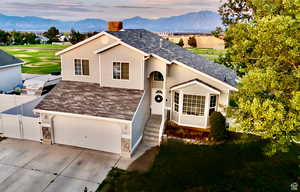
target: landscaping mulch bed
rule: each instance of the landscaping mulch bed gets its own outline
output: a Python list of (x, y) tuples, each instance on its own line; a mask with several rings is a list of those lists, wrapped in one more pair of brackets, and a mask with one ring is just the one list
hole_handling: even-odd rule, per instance
[(165, 134), (166, 136), (164, 140), (173, 139), (178, 139), (183, 141), (184, 143), (189, 144), (200, 144), (211, 145), (220, 144), (224, 142), (216, 141), (210, 136), (209, 129), (197, 129), (189, 127), (180, 126), (172, 122), (168, 122), (166, 126)]

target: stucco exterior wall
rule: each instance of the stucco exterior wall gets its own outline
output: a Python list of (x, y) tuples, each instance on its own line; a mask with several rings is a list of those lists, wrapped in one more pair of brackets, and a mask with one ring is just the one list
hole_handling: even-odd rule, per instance
[[(100, 82), (100, 67), (98, 54), (93, 53), (97, 50), (105, 47), (111, 44), (112, 43), (116, 42), (116, 40), (112, 38), (105, 35), (104, 35), (100, 37), (80, 46), (76, 48), (61, 55), (62, 69), (62, 79), (64, 80), (85, 82), (98, 83)], [(88, 59), (90, 67), (89, 68), (90, 72), (90, 76), (83, 76), (75, 75), (75, 72), (74, 59)]]
[[(109, 50), (99, 54), (101, 69), (101, 77), (100, 82), (101, 86), (108, 87), (115, 87), (120, 88), (135, 89), (144, 90), (144, 56), (140, 53), (134, 50), (129, 48), (122, 45), (119, 45)], [(113, 79), (113, 62), (129, 62), (129, 80)]]
[(17, 66), (11, 67), (1, 68), (0, 69), (0, 91), (6, 92), (10, 91), (18, 85), (22, 84), (21, 69), (21, 65)]

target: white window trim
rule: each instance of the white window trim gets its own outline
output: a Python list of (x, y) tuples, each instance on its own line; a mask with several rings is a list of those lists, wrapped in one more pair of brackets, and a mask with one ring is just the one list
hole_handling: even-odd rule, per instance
[[(131, 63), (128, 61), (113, 61), (112, 64), (112, 80), (117, 81), (130, 81), (131, 77), (130, 79), (130, 70), (131, 72), (130, 67)], [(121, 67), (122, 63), (128, 63), (129, 65), (129, 79), (123, 79), (121, 78), (122, 74), (122, 65)], [(120, 63), (120, 79), (115, 79), (114, 77), (114, 73), (113, 75), (114, 71), (114, 63)]]
[[(219, 96), (217, 95), (211, 94), (209, 97), (209, 112), (211, 108), (212, 110), (214, 108), (216, 112), (217, 111), (218, 111), (219, 100)], [(216, 96), (216, 103), (215, 107), (211, 107), (210, 106), (211, 102), (211, 98), (212, 96)]]
[[(207, 103), (206, 104), (207, 96), (208, 95), (198, 94), (188, 94), (182, 93), (182, 110), (181, 115), (184, 116), (191, 116), (203, 118), (206, 117)], [(192, 115), (186, 114), (183, 113), (183, 109), (184, 101), (183, 103), (184, 99), (184, 95), (200, 96), (205, 97), (204, 101), (205, 101), (204, 111), (204, 115), (199, 115), (201, 116), (196, 115)]]
[[(179, 113), (180, 98), (180, 93), (177, 93), (179, 92), (174, 91), (173, 98), (173, 105), (172, 103), (173, 107), (173, 111), (177, 113)], [(178, 104), (176, 104), (176, 102), (175, 97), (176, 93), (178, 94)], [(175, 110), (175, 106), (178, 105), (178, 111)]]
[[(74, 71), (73, 76), (78, 77), (87, 77), (91, 75), (91, 69), (90, 71), (91, 67), (90, 69), (91, 64), (90, 59), (86, 58), (75, 58), (73, 59), (73, 63)], [(82, 60), (88, 60), (89, 62), (89, 75), (83, 75), (83, 67)], [(76, 73), (75, 60), (81, 60), (81, 75), (77, 75)]]

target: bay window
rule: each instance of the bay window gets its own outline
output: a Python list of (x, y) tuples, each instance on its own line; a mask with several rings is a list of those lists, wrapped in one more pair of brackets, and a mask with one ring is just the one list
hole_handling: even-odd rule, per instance
[(210, 115), (214, 112), (216, 111), (217, 103), (217, 96), (216, 95), (212, 95), (210, 98), (210, 102), (209, 115)]
[(183, 100), (183, 114), (186, 115), (204, 116), (205, 112), (205, 96), (191, 95), (184, 95)]
[(174, 111), (179, 112), (179, 93), (175, 92), (174, 97)]

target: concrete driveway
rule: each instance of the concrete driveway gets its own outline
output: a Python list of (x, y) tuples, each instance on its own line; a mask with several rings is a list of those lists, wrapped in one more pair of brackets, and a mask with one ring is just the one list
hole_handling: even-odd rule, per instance
[(87, 187), (89, 192), (97, 189), (99, 185), (105, 178), (111, 168), (118, 165), (118, 163), (124, 164), (124, 160), (121, 159), (119, 155), (96, 151), (72, 147), (57, 145), (44, 145), (36, 142), (8, 139), (0, 142), (0, 191), (3, 192), (83, 192), (85, 187)]

